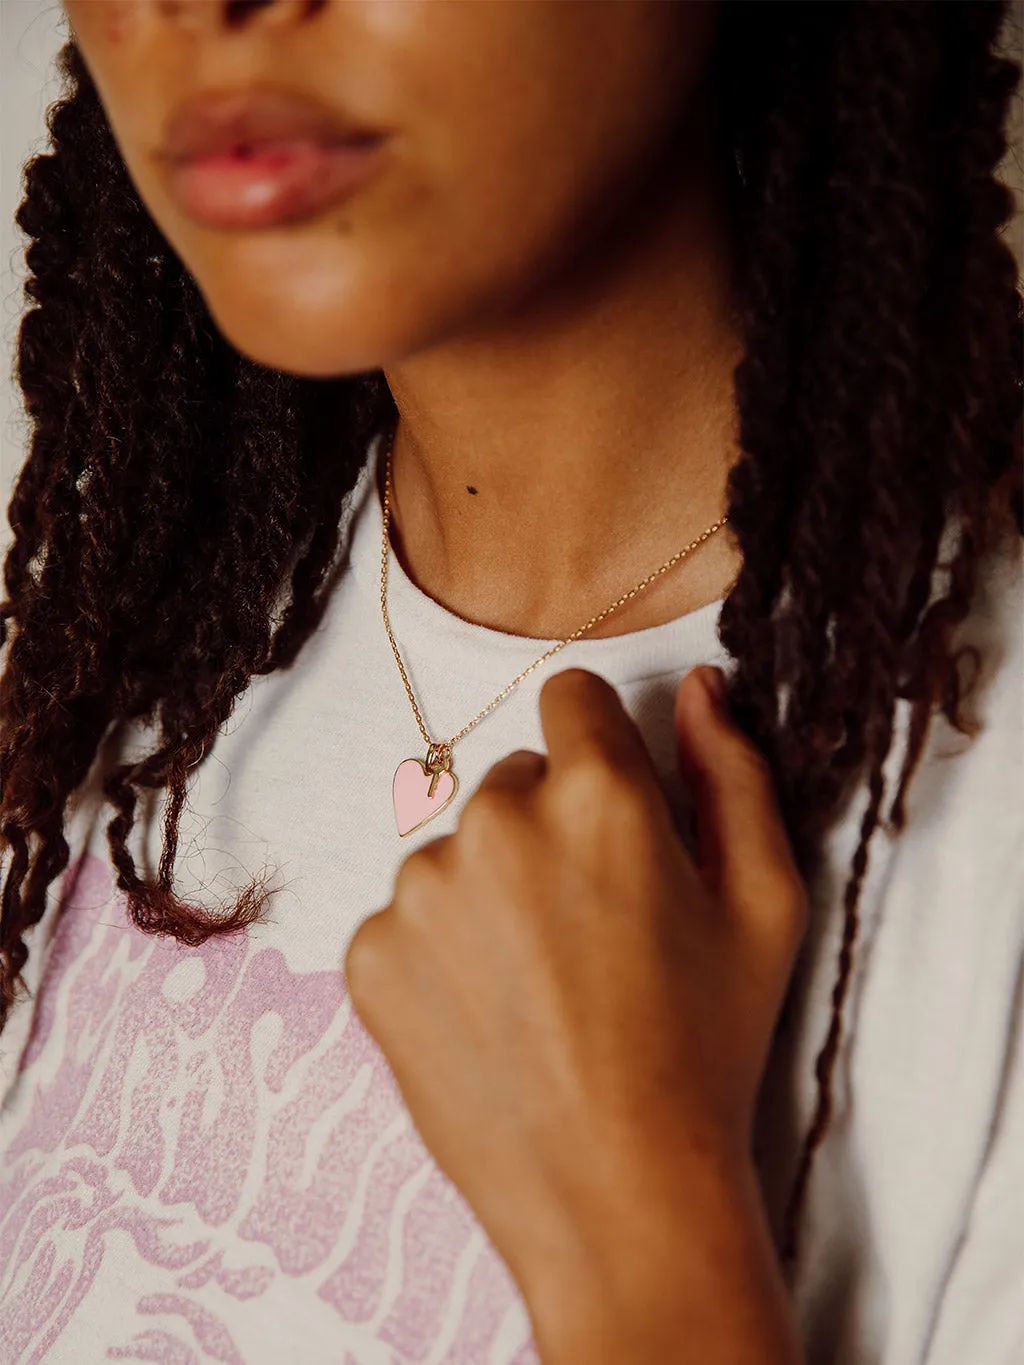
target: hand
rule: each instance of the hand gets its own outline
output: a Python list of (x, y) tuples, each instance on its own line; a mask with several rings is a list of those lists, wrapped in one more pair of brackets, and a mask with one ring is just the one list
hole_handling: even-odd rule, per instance
[[(684, 1311), (663, 1338), (714, 1326), (709, 1275), (754, 1275), (735, 1292), (762, 1294), (780, 1314), (781, 1288), (766, 1232), (750, 1155), (754, 1107), (775, 1023), (805, 925), (808, 904), (776, 805), (767, 766), (714, 699), (702, 668), (683, 680), (675, 703), (680, 765), (696, 796), (698, 856), (692, 860), (677, 832), (642, 738), (609, 683), (572, 668), (551, 678), (540, 692), (540, 714), (548, 756), (519, 750), (493, 766), (464, 808), (457, 832), (417, 849), (400, 868), (390, 905), (361, 924), (348, 950), (346, 969), (353, 1004), (386, 1056), (425, 1144), (466, 1198), (524, 1290), (538, 1337), (551, 1341), (549, 1358), (576, 1359), (589, 1323), (602, 1322), (601, 1341), (626, 1340), (642, 1318)], [(771, 1324), (784, 1353), (749, 1358), (793, 1360), (791, 1323)], [(739, 1358), (725, 1321), (722, 1360)], [(728, 1319), (737, 1305), (718, 1304), (718, 1316)]]

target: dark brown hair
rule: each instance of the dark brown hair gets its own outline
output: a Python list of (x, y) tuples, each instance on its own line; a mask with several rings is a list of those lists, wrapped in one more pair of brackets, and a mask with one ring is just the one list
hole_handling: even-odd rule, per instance
[[(812, 876), (826, 835), (863, 782), (869, 795), (848, 883), (831, 1025), (817, 1064), (819, 1099), (791, 1195), (786, 1244), (791, 1255), (812, 1156), (831, 1117), (833, 1075), (870, 838), (883, 817), (883, 763), (892, 743), (897, 698), (911, 703), (909, 744), (887, 821), (901, 829), (906, 791), (936, 709), (966, 729), (954, 633), (969, 611), (984, 558), (999, 548), (1002, 506), (1020, 510), (1014, 451), (1019, 442), (1020, 306), (1013, 257), (1000, 236), (1013, 202), (995, 176), (1019, 66), (996, 54), (1006, 3), (725, 4), (715, 59), (729, 141), (741, 167), (733, 206), (742, 267), (746, 352), (734, 375), (743, 455), (729, 479), (729, 513), (744, 565), (721, 611), (720, 638), (737, 662), (730, 698), (735, 717), (768, 757), (801, 869)], [(0, 637), (8, 651), (0, 688), (0, 846), (9, 856), (0, 909), (0, 1026), (18, 995), (27, 930), (42, 917), (50, 884), (70, 861), (64, 818), (114, 726), (135, 721), (153, 727), (152, 751), (99, 774), (114, 814), (106, 829), (118, 883), (137, 927), (192, 943), (241, 929), (261, 916), (269, 894), (255, 882), (224, 912), (184, 904), (172, 888), (178, 826), (190, 769), (205, 756), (252, 676), (291, 666), (326, 606), (339, 553), (339, 519), (374, 432), (395, 420), (394, 404), (380, 373), (317, 381), (274, 372), (241, 355), (217, 332), (196, 285), (136, 195), (79, 51), (69, 42), (59, 54), (66, 92), (48, 111), (51, 150), (29, 161), (17, 221), (30, 240), (16, 367), (31, 428), (30, 449), (8, 509), (14, 540), (6, 559)], [(166, 787), (162, 859), (155, 879), (142, 877), (127, 846), (140, 794)], [(948, 573), (933, 596), (941, 535), (955, 533)]]

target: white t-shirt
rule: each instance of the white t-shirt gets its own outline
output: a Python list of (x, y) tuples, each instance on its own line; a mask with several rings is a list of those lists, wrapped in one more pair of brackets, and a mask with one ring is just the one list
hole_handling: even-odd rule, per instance
[[(505, 1265), (417, 1135), (382, 1055), (350, 1008), (341, 968), (358, 923), (389, 901), (396, 870), (415, 846), (455, 829), (463, 801), (491, 765), (516, 747), (543, 750), (536, 695), (547, 675), (576, 664), (610, 680), (642, 730), (674, 808), (682, 811), (671, 720), (675, 687), (693, 665), (730, 662), (716, 637), (719, 602), (652, 629), (571, 645), (534, 672), (456, 747), (461, 794), (443, 814), (403, 840), (396, 833), (390, 786), (397, 763), (424, 750), (382, 625), (379, 596), (381, 510), (368, 461), (348, 507), (349, 557), (323, 622), (290, 670), (255, 679), (193, 781), (178, 862), (178, 888), (214, 907), (263, 870), (276, 872), (270, 922), (194, 949), (136, 932), (113, 885), (102, 818), (87, 829), (96, 804), (84, 799), (72, 823), (72, 862), (30, 942), (32, 999), (17, 1006), (0, 1045), (0, 1361), (73, 1364), (112, 1359), (240, 1365), (524, 1365), (537, 1359), (525, 1306)], [(862, 899), (863, 924), (836, 1078), (837, 1112), (815, 1165), (794, 1299), (810, 1365), (1004, 1365), (1024, 1360), (1024, 1072), (1021, 1056), (1021, 969), (1024, 946), (1021, 558), (1014, 554), (993, 571), (961, 637), (980, 644), (985, 665), (974, 705), (985, 727), (969, 746), (938, 718), (910, 793), (907, 830), (895, 841), (876, 833)], [(757, 1147), (768, 1204), (776, 1221), (814, 1100), (813, 1062), (827, 1028), (844, 887), (864, 799), (858, 798), (831, 837), (788, 1028), (779, 1036), (765, 1084)], [(453, 734), (543, 650), (544, 644), (465, 623), (415, 588), (392, 555), (388, 602), (396, 635), (431, 733)]]

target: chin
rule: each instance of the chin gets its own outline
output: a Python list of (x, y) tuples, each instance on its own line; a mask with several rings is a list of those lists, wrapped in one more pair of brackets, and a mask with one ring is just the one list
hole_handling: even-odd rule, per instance
[(362, 310), (340, 309), (325, 318), (320, 310), (311, 318), (307, 310), (283, 302), (275, 307), (266, 299), (261, 307), (251, 298), (227, 298), (215, 291), (202, 291), (212, 318), (219, 331), (237, 351), (264, 366), (296, 376), (321, 379), (341, 377), (380, 369), (407, 348), (393, 325), (388, 325), (384, 309)]
[(334, 378), (387, 369), (455, 339), (473, 326), (486, 291), (472, 289), (461, 274), (423, 271), (421, 251), (394, 261), (379, 258), (324, 256), (314, 242), (299, 262), (292, 246), (287, 260), (261, 244), (247, 243), (245, 250), (189, 264), (217, 328), (238, 351), (265, 366), (301, 377)]
[(177, 250), (200, 290), (215, 326), (236, 351), (265, 366), (301, 377), (331, 378), (378, 368), (395, 345), (394, 327), (386, 322), (389, 312), (380, 306), (379, 263), (361, 255), (324, 249), (323, 243), (269, 233), (206, 243), (182, 242)]
[(339, 378), (381, 369), (387, 362), (378, 360), (379, 350), (371, 346), (317, 344), (315, 340), (298, 338), (293, 342), (279, 332), (273, 335), (255, 334), (249, 329), (234, 330), (218, 323), (221, 332), (237, 351), (265, 367), (301, 378), (320, 379)]

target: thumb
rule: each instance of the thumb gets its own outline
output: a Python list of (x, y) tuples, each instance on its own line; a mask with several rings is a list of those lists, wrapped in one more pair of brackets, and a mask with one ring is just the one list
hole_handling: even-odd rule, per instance
[(680, 684), (674, 708), (680, 770), (693, 793), (696, 805), (698, 846), (700, 866), (724, 908), (749, 921), (779, 927), (780, 921), (798, 920), (794, 928), (799, 937), (806, 914), (806, 896), (780, 812), (770, 769), (765, 757), (732, 721), (725, 701), (724, 677), (719, 669), (706, 666), (692, 670)]

